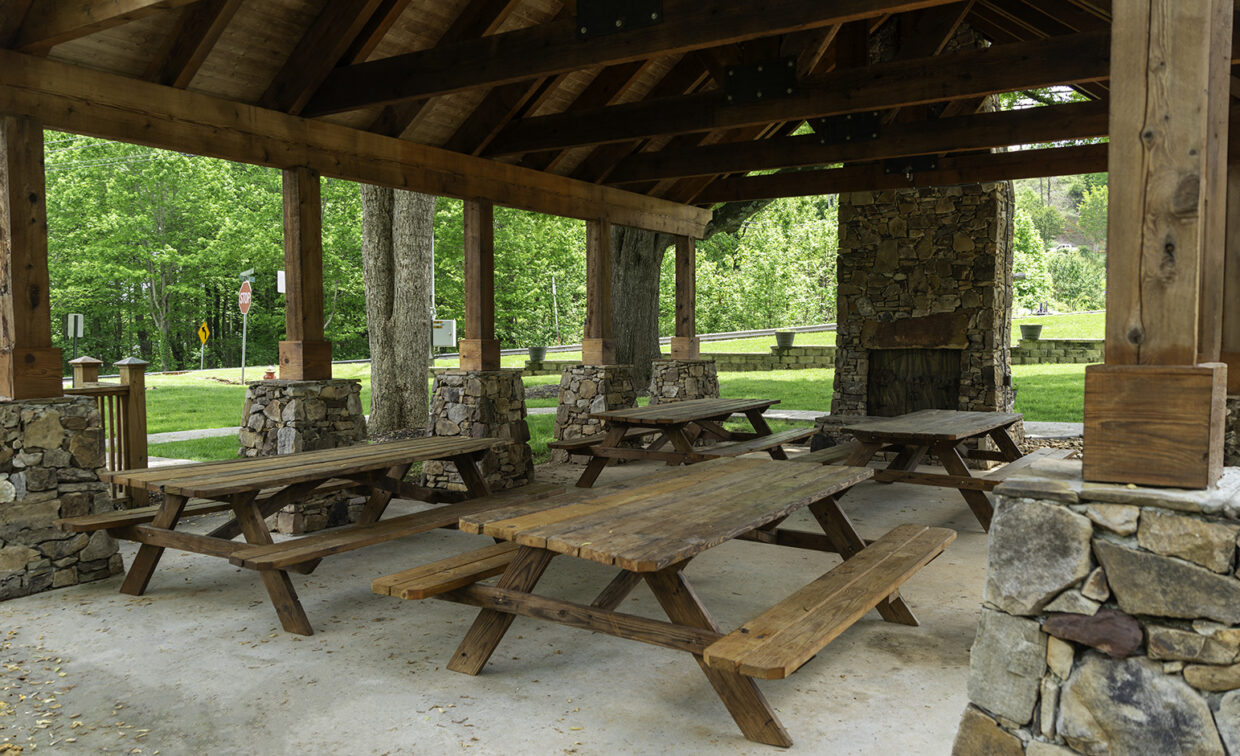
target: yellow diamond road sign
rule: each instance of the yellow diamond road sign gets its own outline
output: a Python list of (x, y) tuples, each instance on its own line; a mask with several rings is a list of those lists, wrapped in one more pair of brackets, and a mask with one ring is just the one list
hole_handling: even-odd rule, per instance
[(200, 326), (197, 333), (201, 343), (205, 345), (205, 342), (210, 338), (210, 331), (206, 322), (204, 321)]

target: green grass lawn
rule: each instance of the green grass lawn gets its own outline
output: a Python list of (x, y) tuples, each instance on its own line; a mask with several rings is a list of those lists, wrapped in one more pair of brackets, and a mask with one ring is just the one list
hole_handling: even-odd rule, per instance
[(1081, 313), (1062, 315), (1032, 316), (1013, 319), (1012, 338), (1011, 342), (1014, 346), (1020, 339), (1019, 326), (1023, 324), (1040, 324), (1044, 326), (1041, 336), (1044, 339), (1103, 339), (1105, 332), (1105, 313)]

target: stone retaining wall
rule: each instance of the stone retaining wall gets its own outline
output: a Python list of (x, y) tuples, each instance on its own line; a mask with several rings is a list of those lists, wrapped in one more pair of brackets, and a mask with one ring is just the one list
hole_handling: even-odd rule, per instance
[[(248, 457), (268, 456), (341, 447), (363, 443), (368, 435), (360, 398), (360, 381), (335, 379), (314, 381), (268, 380), (248, 383), (239, 436), (240, 446), (239, 456)], [(346, 494), (332, 494), (313, 497), (285, 508), (268, 519), (270, 526), (281, 532), (297, 534), (316, 531), (354, 521), (360, 510), (362, 501)]]
[(818, 368), (834, 370), (836, 357), (836, 348), (832, 346), (794, 346), (786, 349), (771, 346), (770, 353), (710, 353), (704, 356), (714, 360), (718, 371), (723, 372), (738, 372)]
[[(588, 414), (636, 406), (636, 390), (631, 366), (625, 365), (592, 366), (584, 365), (575, 365), (563, 368), (560, 382), (554, 436), (557, 441), (580, 438), (602, 432), (602, 421), (590, 418)], [(569, 461), (570, 457), (565, 451), (555, 449), (552, 454), (552, 460), (556, 462)]]
[(104, 531), (81, 535), (60, 530), (52, 522), (59, 518), (106, 512), (115, 509), (107, 484), (99, 481), (98, 472), (105, 464), (105, 442), (101, 419), (93, 397), (67, 396), (62, 398), (0, 402), (0, 601), (50, 589), (103, 579), (122, 572), (123, 566), (115, 541)]
[(1014, 477), (998, 488), (981, 619), (970, 657), (969, 704), (962, 720), (953, 752), (962, 756), (1004, 754), (1232, 754), (1240, 752), (1240, 581), (1235, 574), (1237, 541), (1240, 530), (1240, 469), (1228, 468), (1218, 488), (1203, 492), (1082, 483), (1079, 461), (1036, 464), (1030, 473)]
[(1010, 350), (1012, 364), (1055, 364), (1078, 363), (1092, 364), (1104, 362), (1105, 341), (1100, 339), (1041, 339), (1034, 341), (1023, 339)]
[(689, 360), (672, 360), (657, 360), (652, 363), (652, 376), (649, 392), (651, 405), (705, 398), (716, 398), (720, 396), (716, 365), (714, 361), (709, 359)]
[[(525, 393), (521, 370), (478, 371), (451, 369), (436, 374), (431, 402), (429, 436), (493, 437), (501, 440), (485, 456), (479, 466), (488, 484), (496, 491), (524, 485), (534, 479), (532, 452), (528, 444), (530, 436), (526, 418)], [(453, 462), (428, 461), (422, 464), (424, 484), (429, 487), (458, 491), (467, 490)]]

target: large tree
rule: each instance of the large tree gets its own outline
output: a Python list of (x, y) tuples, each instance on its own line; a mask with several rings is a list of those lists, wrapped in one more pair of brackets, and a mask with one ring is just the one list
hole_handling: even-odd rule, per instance
[(368, 427), (375, 433), (425, 429), (429, 419), (427, 389), (432, 309), (431, 304), (431, 282), (435, 197), (362, 184), (363, 226), (362, 253), (371, 362), (371, 413)]
[[(611, 275), (613, 332), (616, 343), (616, 356), (618, 364), (633, 364), (635, 386), (644, 387), (650, 380), (653, 360), (660, 358), (658, 323), (659, 317), (659, 280), (664, 255), (674, 242), (674, 237), (638, 229), (616, 226), (611, 233), (613, 254)], [(717, 233), (735, 233), (744, 222), (770, 204), (770, 199), (748, 202), (729, 203), (716, 208), (704, 238), (709, 238)]]

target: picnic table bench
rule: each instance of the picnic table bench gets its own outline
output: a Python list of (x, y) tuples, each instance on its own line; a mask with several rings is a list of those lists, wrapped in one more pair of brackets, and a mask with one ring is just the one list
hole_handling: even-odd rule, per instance
[[(761, 459), (718, 459), (589, 490), (580, 489), (462, 516), (462, 531), (495, 537), (497, 544), (374, 580), (374, 592), (409, 599), (435, 598), (480, 607), (481, 611), (449, 662), (448, 669), (473, 675), (480, 673), (517, 614), (691, 653), (747, 739), (785, 747), (793, 742), (753, 680), (783, 678), (795, 671), (868, 611), (877, 608), (884, 620), (914, 625), (918, 623), (899, 594), (900, 586), (956, 538), (952, 530), (904, 524), (869, 544), (861, 538), (835, 499), (875, 473), (869, 468), (784, 464)], [(845, 557), (843, 562), (729, 634), (718, 629), (683, 572), (694, 556), (723, 543), (764, 529), (807, 506), (822, 529), (826, 548)], [(616, 567), (617, 576), (587, 605), (532, 593), (552, 558), (563, 555)], [(641, 582), (648, 584), (670, 622), (615, 611), (630, 592)], [(478, 582), (499, 575), (494, 586)]]
[[(796, 429), (774, 433), (761, 415), (779, 400), (709, 398), (592, 413), (589, 417), (604, 420), (606, 432), (582, 438), (553, 441), (549, 446), (592, 457), (576, 485), (582, 487), (591, 487), (612, 459), (650, 459), (664, 461), (669, 465), (690, 464), (720, 457), (765, 451), (774, 459), (788, 459), (782, 445), (802, 441), (815, 433), (812, 428)], [(730, 431), (722, 424), (735, 414), (743, 415), (753, 427), (753, 431)], [(702, 438), (716, 440), (712, 446), (694, 446)], [(644, 439), (651, 439), (645, 446), (640, 445)], [(670, 443), (671, 449), (662, 449)]]
[[(103, 480), (162, 492), (165, 501), (157, 506), (59, 519), (57, 525), (72, 532), (108, 531), (115, 537), (141, 543), (120, 590), (122, 594), (143, 595), (167, 547), (227, 559), (233, 564), (258, 571), (285, 631), (306, 635), (314, 633), (287, 573), (311, 573), (322, 558), (441, 527), (455, 527), (461, 516), (529, 497), (563, 491), (561, 486), (537, 485), (493, 495), (475, 463), (497, 440), (434, 437), (284, 455), (101, 473)], [(346, 490), (361, 492), (368, 497), (356, 524), (275, 543), (264, 519), (285, 506), (321, 493)], [(468, 491), (463, 493), (441, 491), (414, 485), (403, 480), (415, 461), (444, 460), (455, 463)], [(189, 517), (230, 510), (234, 517), (204, 534), (176, 529)], [(392, 498), (399, 497), (446, 505), (381, 521)], [(232, 540), (242, 534), (246, 543)]]

